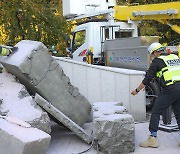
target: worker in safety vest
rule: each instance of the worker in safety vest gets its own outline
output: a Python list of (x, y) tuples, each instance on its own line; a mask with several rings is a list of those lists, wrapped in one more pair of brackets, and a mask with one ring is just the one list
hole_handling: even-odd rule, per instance
[(178, 56), (177, 55), (165, 53), (165, 48), (159, 43), (155, 42), (150, 45), (148, 49), (149, 54), (153, 55), (154, 57), (150, 66), (143, 80), (136, 89), (131, 92), (132, 95), (136, 95), (139, 91), (145, 87), (145, 85), (148, 85), (152, 79), (156, 76), (160, 79), (160, 85), (162, 90), (159, 95), (152, 110), (150, 122), (149, 127), (150, 134), (149, 138), (145, 141), (138, 144), (142, 147), (150, 147), (157, 148), (159, 145), (157, 137), (157, 134), (159, 123), (161, 113), (167, 109), (168, 107), (172, 105), (172, 108), (176, 118), (179, 129), (180, 129), (180, 60)]
[(13, 53), (18, 49), (18, 47), (14, 47), (2, 45), (0, 45), (0, 56), (8, 56)]
[[(19, 47), (14, 47), (8, 46), (0, 45), (0, 56), (8, 56), (15, 52), (18, 48)], [(8, 72), (4, 67), (3, 69), (0, 65), (0, 73), (3, 72)]]

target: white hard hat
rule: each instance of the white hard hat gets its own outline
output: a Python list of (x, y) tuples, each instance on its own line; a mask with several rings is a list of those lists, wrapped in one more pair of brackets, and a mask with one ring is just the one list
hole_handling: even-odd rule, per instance
[(153, 43), (148, 47), (148, 51), (150, 55), (151, 54), (155, 51), (164, 51), (165, 48), (159, 43), (157, 42)]

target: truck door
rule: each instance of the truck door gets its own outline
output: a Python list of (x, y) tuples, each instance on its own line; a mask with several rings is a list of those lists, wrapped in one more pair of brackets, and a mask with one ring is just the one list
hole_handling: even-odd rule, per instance
[(86, 29), (81, 29), (83, 30), (76, 31), (73, 36), (72, 41), (72, 51), (71, 49), (72, 54), (72, 58), (77, 61), (83, 62), (84, 61), (85, 63), (86, 59), (87, 46), (86, 39)]

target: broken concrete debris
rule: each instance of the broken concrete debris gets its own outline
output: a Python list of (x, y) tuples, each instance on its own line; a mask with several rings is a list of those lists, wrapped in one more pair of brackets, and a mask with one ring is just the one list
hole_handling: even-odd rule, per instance
[(7, 121), (1, 118), (0, 119), (0, 153), (3, 154), (45, 154), (47, 149), (50, 142), (51, 136), (48, 134), (36, 128), (26, 128), (10, 123)]
[(135, 138), (134, 129), (135, 129), (133, 117), (129, 114), (127, 114), (127, 111), (125, 107), (120, 104), (122, 103), (110, 102), (98, 102), (93, 104), (93, 135), (95, 142), (98, 146), (101, 149), (99, 150), (108, 154), (126, 154), (134, 151), (135, 145)]
[(78, 89), (73, 86), (70, 82), (69, 78), (65, 75), (62, 69), (59, 65), (48, 53), (48, 49), (44, 45), (44, 44), (40, 42), (27, 40), (23, 40), (16, 44), (16, 47), (18, 47), (18, 51), (8, 57), (2, 59), (1, 62), (8, 71), (13, 74), (19, 79), (21, 83), (25, 85), (29, 92), (34, 95), (36, 93), (40, 94), (44, 98), (49, 102), (51, 102), (53, 106), (59, 110), (77, 124), (81, 126), (86, 122), (89, 117), (91, 106), (89, 102), (85, 97), (80, 94)]
[[(79, 90), (71, 84), (69, 78), (64, 73), (60, 65), (48, 53), (48, 49), (40, 42), (35, 41), (23, 40), (16, 45), (19, 50), (9, 57), (4, 57), (0, 60), (3, 65), (10, 73), (0, 73), (0, 89), (2, 88), (3, 93), (0, 93), (0, 115), (6, 116), (14, 116), (28, 123), (33, 127), (39, 128), (30, 132), (37, 131), (37, 136), (38, 136), (40, 129), (45, 132), (50, 133), (51, 130), (50, 125), (50, 119), (47, 112), (57, 120), (68, 128), (87, 143), (94, 143), (99, 146), (100, 150), (108, 154), (130, 153), (134, 151), (134, 135), (134, 120), (132, 116), (127, 113), (127, 111), (122, 102), (98, 102), (93, 104), (93, 137), (89, 134), (81, 127), (89, 118), (91, 110), (91, 105), (87, 99), (79, 93)], [(46, 135), (46, 133), (36, 139), (32, 140), (28, 143), (23, 140), (22, 142), (21, 138), (25, 137), (29, 138), (29, 136), (19, 136), (19, 134), (15, 134), (10, 130), (5, 130), (4, 127), (0, 127), (0, 135), (9, 138), (6, 140), (11, 140), (13, 147), (16, 142), (23, 148), (20, 148), (22, 154), (28, 154), (32, 153), (36, 154), (44, 154), (47, 147), (50, 141), (50, 136)], [(17, 127), (18, 131), (20, 130), (19, 126), (9, 123), (2, 118), (0, 118), (0, 123), (7, 125), (12, 125), (12, 128)], [(35, 100), (28, 94), (35, 95)], [(35, 152), (35, 148), (38, 144), (38, 148)], [(21, 84), (16, 80), (15, 75)], [(6, 141), (3, 146), (7, 146)], [(12, 149), (8, 149), (10, 154)], [(4, 147), (2, 150), (6, 150)]]
[(46, 101), (45, 99), (40, 96), (41, 95), (36, 94), (35, 97), (35, 102), (41, 106), (43, 108), (55, 118), (60, 122), (63, 124), (78, 136), (87, 143), (88, 143), (88, 144), (92, 142), (92, 138), (91, 134), (89, 134), (83, 129), (81, 127), (75, 123), (60, 111), (55, 108), (51, 103)]
[(37, 128), (48, 133), (52, 132), (51, 131), (50, 124), (50, 119), (47, 113), (40, 108), (34, 101), (27, 91), (24, 85), (20, 84), (16, 79), (16, 77), (9, 73), (0, 73), (0, 92), (1, 90), (0, 97), (1, 102), (0, 105), (0, 115), (14, 117), (24, 121), (28, 123), (33, 127)]

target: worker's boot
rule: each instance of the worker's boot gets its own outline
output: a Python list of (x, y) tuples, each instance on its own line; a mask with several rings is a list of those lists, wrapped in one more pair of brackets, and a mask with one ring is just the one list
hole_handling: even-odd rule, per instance
[(145, 148), (149, 147), (156, 148), (159, 146), (158, 139), (155, 137), (149, 136), (149, 138), (145, 141), (140, 143), (139, 146), (141, 147), (145, 147)]

